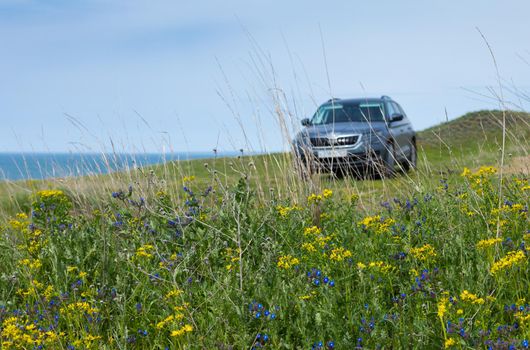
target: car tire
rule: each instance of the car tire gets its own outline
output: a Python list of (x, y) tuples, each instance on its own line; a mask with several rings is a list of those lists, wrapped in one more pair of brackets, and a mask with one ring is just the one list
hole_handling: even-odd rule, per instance
[(411, 146), (409, 155), (406, 160), (404, 164), (404, 168), (407, 172), (408, 171), (412, 169), (416, 169), (417, 165), (417, 149), (415, 143), (416, 142), (411, 141)]

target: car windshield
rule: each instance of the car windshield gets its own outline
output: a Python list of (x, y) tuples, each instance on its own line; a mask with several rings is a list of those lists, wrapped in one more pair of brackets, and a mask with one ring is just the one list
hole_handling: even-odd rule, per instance
[(372, 102), (370, 103), (339, 103), (327, 104), (320, 107), (312, 118), (310, 123), (313, 125), (318, 125), (349, 122), (365, 122), (384, 121), (384, 106), (382, 103)]

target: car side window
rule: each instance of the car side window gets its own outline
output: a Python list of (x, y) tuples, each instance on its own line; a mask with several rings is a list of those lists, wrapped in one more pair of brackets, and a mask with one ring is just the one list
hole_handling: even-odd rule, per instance
[(391, 104), (393, 108), (394, 112), (395, 111), (394, 113), (402, 114), (401, 110), (400, 109), (398, 104), (394, 102), (391, 102)]
[(396, 111), (394, 104), (393, 106), (393, 103), (389, 102), (388, 104), (387, 102), (388, 113), (388, 117), (390, 117), (395, 113), (397, 113), (397, 109)]
[(395, 104), (395, 106), (399, 112), (400, 113), (404, 116), (405, 119), (406, 117), (406, 115), (404, 111), (401, 106), (397, 103), (393, 103)]

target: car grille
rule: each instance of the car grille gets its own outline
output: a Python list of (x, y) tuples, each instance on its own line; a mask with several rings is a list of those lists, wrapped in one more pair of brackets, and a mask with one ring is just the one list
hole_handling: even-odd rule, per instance
[(325, 137), (317, 138), (310, 138), (311, 145), (315, 147), (324, 147), (341, 146), (352, 145), (356, 144), (359, 138), (358, 134), (353, 136), (340, 137), (336, 139), (323, 138)]

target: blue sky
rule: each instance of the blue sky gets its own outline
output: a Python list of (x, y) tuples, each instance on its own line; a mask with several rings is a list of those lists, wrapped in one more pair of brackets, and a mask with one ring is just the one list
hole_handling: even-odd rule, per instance
[(528, 101), (521, 97), (530, 90), (530, 27), (526, 24), (530, 6), (529, 1), (338, 1), (324, 3), (320, 1), (213, 1), (193, 2), (119, 0), (65, 1), (0, 0), (0, 79), (0, 151), (100, 151), (114, 149), (135, 152), (233, 150), (241, 148), (257, 151), (283, 150), (287, 142), (275, 112), (279, 109), (287, 120), (285, 134), (292, 135), (299, 119), (310, 116), (316, 107), (331, 96), (348, 97), (389, 95), (401, 103), (416, 128), (422, 129), (445, 120), (473, 110), (501, 107), (494, 95), (501, 93), (490, 53), (476, 27), (485, 35), (495, 54), (504, 88), (503, 93), (508, 107), (527, 110)]

